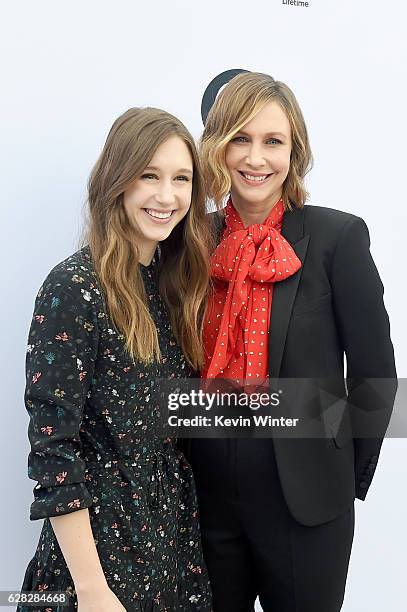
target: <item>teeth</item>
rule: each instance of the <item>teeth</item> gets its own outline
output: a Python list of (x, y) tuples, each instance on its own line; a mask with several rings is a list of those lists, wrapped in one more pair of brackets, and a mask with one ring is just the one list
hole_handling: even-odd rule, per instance
[(244, 177), (249, 180), (257, 182), (261, 182), (265, 180), (268, 176), (269, 175), (258, 176), (254, 176), (249, 174), (243, 173)]
[(150, 209), (145, 209), (148, 214), (153, 217), (155, 217), (161, 219), (166, 219), (170, 217), (172, 213), (172, 211), (166, 213), (162, 212), (155, 211)]

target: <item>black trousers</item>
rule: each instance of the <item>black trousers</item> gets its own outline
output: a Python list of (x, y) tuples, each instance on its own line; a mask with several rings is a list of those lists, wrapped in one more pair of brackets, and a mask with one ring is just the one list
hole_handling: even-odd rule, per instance
[(190, 458), (196, 479), (204, 553), (210, 577), (214, 599), (214, 612), (252, 612), (257, 595), (264, 612), (338, 612), (342, 606), (354, 530), (354, 508), (353, 504), (346, 513), (327, 523), (311, 528), (298, 523), (291, 515), (284, 500), (275, 460), (272, 439), (196, 439), (191, 441)]

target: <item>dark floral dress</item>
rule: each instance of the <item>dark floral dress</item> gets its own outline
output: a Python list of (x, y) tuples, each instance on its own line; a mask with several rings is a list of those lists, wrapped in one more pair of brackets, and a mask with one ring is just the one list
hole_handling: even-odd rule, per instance
[[(202, 556), (195, 488), (191, 468), (171, 438), (164, 440), (154, 434), (155, 418), (152, 398), (157, 379), (187, 377), (193, 374), (172, 334), (165, 306), (158, 293), (157, 263), (140, 267), (149, 300), (150, 311), (159, 331), (162, 362), (147, 366), (133, 362), (124, 349), (124, 338), (115, 328), (107, 313), (105, 302), (87, 246), (57, 265), (50, 273), (38, 293), (28, 342), (25, 402), (30, 417), (29, 436), (31, 447), (28, 463), (29, 477), (36, 481), (30, 519), (45, 519), (36, 552), (27, 568), (22, 587), (24, 591), (66, 591), (70, 596), (70, 607), (44, 606), (37, 610), (56, 612), (77, 610), (77, 600), (72, 579), (48, 518), (89, 507), (92, 531), (107, 582), (127, 610), (141, 612), (208, 612), (212, 610), (207, 571)], [(21, 605), (16, 610), (30, 612), (36, 608)]]

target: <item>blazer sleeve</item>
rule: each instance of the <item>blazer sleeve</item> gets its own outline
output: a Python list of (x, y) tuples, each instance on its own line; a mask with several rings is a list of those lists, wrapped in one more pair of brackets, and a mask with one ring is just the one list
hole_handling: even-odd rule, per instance
[(365, 499), (375, 471), (382, 443), (390, 418), (397, 388), (397, 382), (393, 346), (391, 341), (389, 320), (383, 301), (383, 286), (369, 249), (370, 241), (368, 229), (364, 221), (357, 217), (352, 217), (342, 229), (333, 258), (331, 277), (335, 315), (347, 363), (347, 402), (349, 409), (354, 439), (355, 457), (356, 498)]
[(92, 498), (85, 484), (85, 463), (81, 456), (81, 443), (80, 432), (86, 398), (90, 385), (97, 353), (98, 339), (97, 317), (92, 306), (90, 294), (74, 282), (68, 284), (66, 279), (73, 275), (61, 274), (55, 268), (47, 277), (37, 296), (28, 341), (26, 367), (25, 405), (30, 418), (28, 432), (31, 448), (28, 459), (28, 476), (38, 482), (34, 489), (34, 501), (31, 506), (30, 519), (34, 520), (67, 513), (92, 506)]

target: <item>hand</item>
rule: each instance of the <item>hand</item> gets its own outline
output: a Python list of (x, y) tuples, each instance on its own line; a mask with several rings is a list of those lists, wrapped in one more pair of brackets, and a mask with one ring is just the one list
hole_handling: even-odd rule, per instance
[(77, 595), (78, 599), (78, 612), (126, 612), (126, 610), (112, 590), (107, 585), (95, 591), (90, 591), (82, 592)]

